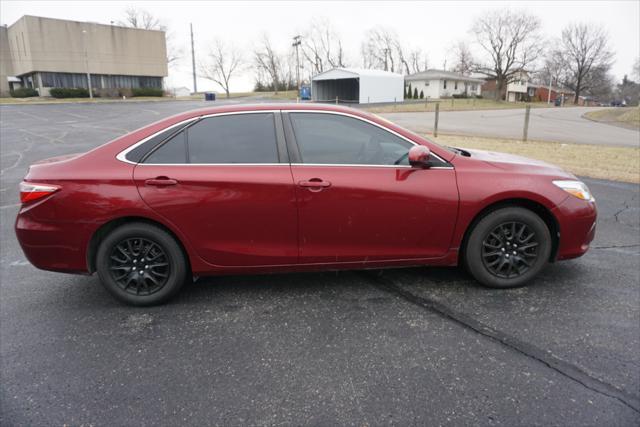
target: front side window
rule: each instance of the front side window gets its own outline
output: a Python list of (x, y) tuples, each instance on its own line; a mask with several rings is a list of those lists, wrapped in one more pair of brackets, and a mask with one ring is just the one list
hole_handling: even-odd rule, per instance
[(238, 163), (279, 163), (277, 148), (274, 118), (273, 113), (249, 113), (211, 117), (202, 119), (168, 141), (146, 158), (144, 163), (186, 163), (209, 164)]
[(303, 163), (310, 164), (350, 164), (373, 165), (408, 165), (407, 153), (413, 144), (377, 126), (355, 118), (335, 114), (315, 113), (289, 113), (293, 129)]
[(444, 89), (448, 88), (447, 87), (447, 80), (444, 80)]

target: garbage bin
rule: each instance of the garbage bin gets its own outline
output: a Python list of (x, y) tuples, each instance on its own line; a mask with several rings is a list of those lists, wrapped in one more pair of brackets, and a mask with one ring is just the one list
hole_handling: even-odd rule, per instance
[(215, 101), (216, 99), (216, 94), (212, 92), (205, 92), (205, 101)]
[(308, 85), (302, 85), (300, 89), (300, 99), (303, 100), (310, 100), (311, 98), (311, 87)]

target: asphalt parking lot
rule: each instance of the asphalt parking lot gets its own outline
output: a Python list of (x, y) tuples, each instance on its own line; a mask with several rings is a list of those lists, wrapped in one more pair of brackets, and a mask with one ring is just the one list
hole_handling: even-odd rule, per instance
[(550, 265), (536, 282), (527, 288), (499, 291), (480, 288), (465, 273), (453, 268), (418, 268), (382, 271), (204, 278), (186, 287), (175, 301), (162, 307), (132, 308), (116, 303), (100, 285), (97, 277), (73, 276), (36, 270), (25, 259), (12, 232), (18, 197), (17, 186), (32, 161), (57, 155), (85, 151), (130, 130), (179, 111), (204, 106), (199, 102), (160, 102), (154, 103), (0, 106), (1, 175), (0, 180), (0, 425), (360, 425), (638, 425), (640, 421), (640, 190), (637, 185), (585, 179), (599, 202), (598, 233), (592, 249), (584, 258)]

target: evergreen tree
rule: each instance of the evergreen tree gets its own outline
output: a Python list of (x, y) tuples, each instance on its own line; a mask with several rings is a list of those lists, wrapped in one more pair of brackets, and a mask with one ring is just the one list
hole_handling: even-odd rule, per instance
[(423, 90), (421, 90), (419, 96), (420, 99), (424, 99), (424, 94)]
[(417, 88), (415, 88), (413, 94), (413, 99), (418, 99), (418, 93)]

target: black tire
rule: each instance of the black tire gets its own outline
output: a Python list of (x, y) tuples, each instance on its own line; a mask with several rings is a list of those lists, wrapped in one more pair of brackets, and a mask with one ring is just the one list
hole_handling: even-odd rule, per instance
[(188, 275), (188, 266), (186, 258), (180, 246), (172, 236), (163, 229), (147, 223), (136, 222), (123, 225), (110, 232), (100, 243), (96, 256), (96, 269), (103, 285), (116, 299), (128, 304), (138, 306), (149, 306), (164, 303), (174, 296), (184, 284)]
[(519, 207), (506, 207), (491, 212), (479, 220), (473, 227), (463, 249), (463, 265), (478, 282), (485, 286), (495, 288), (509, 288), (523, 286), (537, 275), (545, 266), (548, 262), (552, 247), (551, 234), (545, 222), (535, 213), (527, 209)]

